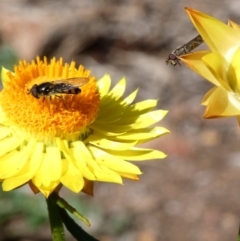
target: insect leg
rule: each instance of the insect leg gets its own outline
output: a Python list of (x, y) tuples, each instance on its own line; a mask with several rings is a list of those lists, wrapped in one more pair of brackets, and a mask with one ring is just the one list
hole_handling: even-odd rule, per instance
[(63, 103), (65, 109), (67, 110), (65, 103), (65, 99), (61, 96), (55, 95), (55, 97), (62, 99), (62, 103)]

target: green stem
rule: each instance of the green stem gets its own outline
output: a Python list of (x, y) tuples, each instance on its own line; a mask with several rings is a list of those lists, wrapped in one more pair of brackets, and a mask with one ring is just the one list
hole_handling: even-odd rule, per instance
[(65, 241), (64, 227), (63, 226), (61, 217), (59, 213), (59, 207), (56, 202), (54, 198), (54, 193), (53, 195), (51, 194), (46, 200), (48, 208), (49, 217), (51, 229), (52, 235), (52, 240), (55, 241)]
[(77, 241), (100, 241), (94, 238), (94, 237), (90, 235), (86, 232), (79, 226), (78, 225), (68, 214), (66, 210), (62, 208), (60, 208), (60, 214), (62, 218), (63, 223), (64, 221), (65, 226), (67, 229), (73, 236)]

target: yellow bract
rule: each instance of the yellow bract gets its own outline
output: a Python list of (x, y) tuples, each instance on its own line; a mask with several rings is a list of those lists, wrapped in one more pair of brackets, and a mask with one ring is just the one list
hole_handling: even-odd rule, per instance
[[(132, 104), (137, 94), (137, 89), (124, 99), (123, 95), (126, 87), (126, 81), (124, 77), (111, 89), (111, 76), (106, 75), (98, 81), (90, 75), (90, 71), (86, 70), (81, 66), (75, 69), (75, 63), (64, 64), (62, 59), (58, 60), (54, 58), (48, 63), (46, 57), (43, 61), (38, 58), (30, 63), (24, 61), (15, 66), (15, 73), (11, 72), (5, 69), (2, 72), (3, 89), (0, 93), (0, 178), (2, 182), (3, 190), (8, 191), (28, 183), (34, 193), (41, 191), (47, 198), (52, 191), (59, 191), (62, 184), (74, 192), (84, 191), (92, 195), (93, 181), (99, 181), (112, 182), (122, 184), (122, 177), (137, 180), (141, 172), (138, 167), (127, 161), (139, 161), (164, 158), (166, 155), (161, 151), (136, 147), (138, 145), (156, 138), (169, 132), (166, 128), (157, 126), (149, 127), (158, 122), (166, 115), (167, 111), (153, 110), (157, 104), (157, 100), (148, 100)], [(42, 97), (38, 99), (34, 98), (29, 91), (32, 85), (59, 79), (63, 80), (69, 78), (82, 77), (89, 78), (89, 82), (81, 87), (81, 92), (77, 95), (63, 95), (59, 98)]]
[(215, 87), (208, 92), (203, 99), (202, 104), (207, 106), (204, 116), (204, 118), (212, 118), (232, 116), (240, 116), (240, 40), (240, 29), (238, 25), (231, 21), (229, 21), (228, 25), (208, 15), (193, 9), (185, 8), (192, 22), (210, 49), (210, 51), (202, 51), (191, 53), (180, 58), (186, 65), (215, 85)]
[[(204, 40), (205, 42), (209, 47), (212, 52), (217, 52), (224, 56), (233, 48), (235, 48), (240, 45), (239, 41), (238, 40), (240, 37), (240, 32), (215, 18), (203, 13), (193, 9), (187, 8), (185, 8), (187, 13), (197, 30)], [(231, 59), (231, 56), (228, 57)]]

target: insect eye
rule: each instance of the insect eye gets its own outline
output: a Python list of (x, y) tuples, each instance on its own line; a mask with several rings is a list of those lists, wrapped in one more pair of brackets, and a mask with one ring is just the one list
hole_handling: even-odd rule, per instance
[(177, 59), (176, 55), (172, 54), (169, 54), (169, 59), (172, 60), (176, 60)]
[(30, 92), (33, 96), (34, 97), (38, 99), (39, 99), (39, 94), (37, 90), (37, 86), (35, 85), (30, 89), (29, 94)]

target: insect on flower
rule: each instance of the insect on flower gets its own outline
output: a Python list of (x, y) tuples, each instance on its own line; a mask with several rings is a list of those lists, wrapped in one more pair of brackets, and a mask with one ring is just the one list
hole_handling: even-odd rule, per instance
[(166, 61), (167, 65), (169, 63), (174, 66), (179, 65), (181, 65), (178, 57), (180, 57), (182, 55), (189, 53), (194, 49), (200, 45), (204, 42), (203, 37), (202, 39), (201, 35), (199, 35), (197, 36), (185, 44), (178, 48), (173, 51), (169, 55), (167, 60)]
[(57, 97), (61, 97), (56, 94), (71, 94), (76, 95), (80, 93), (81, 91), (80, 87), (88, 83), (89, 79), (90, 78), (80, 77), (76, 77), (74, 78), (70, 78), (66, 79), (56, 80), (44, 82), (40, 84), (35, 84), (30, 88), (29, 93), (31, 93), (33, 97), (37, 98), (38, 100), (41, 96), (45, 97), (50, 96), (50, 100), (52, 95), (54, 95)]

